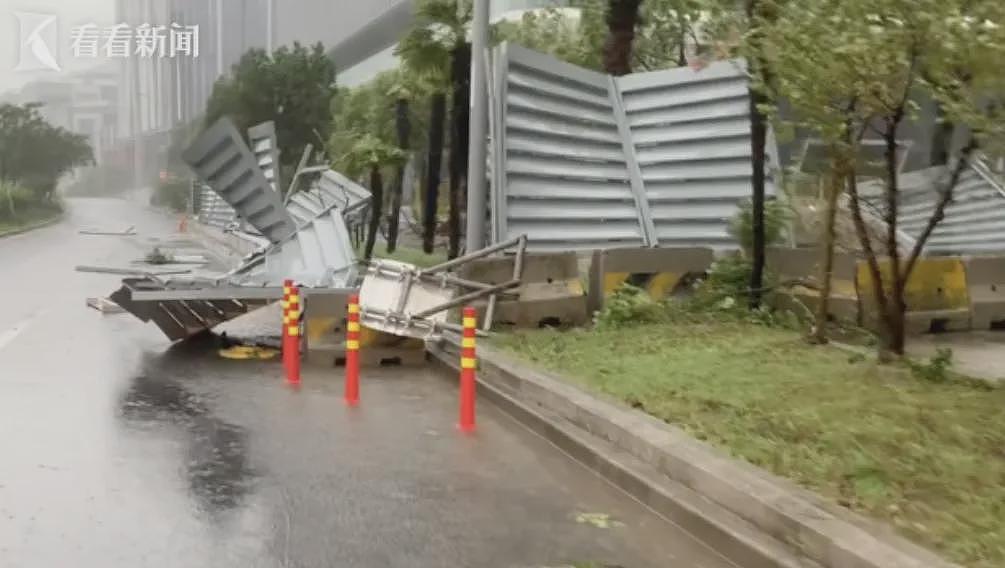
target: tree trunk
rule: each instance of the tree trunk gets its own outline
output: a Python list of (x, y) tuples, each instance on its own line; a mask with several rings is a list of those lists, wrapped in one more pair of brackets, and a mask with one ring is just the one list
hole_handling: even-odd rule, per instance
[(766, 146), (767, 138), (766, 118), (758, 105), (766, 103), (766, 98), (757, 91), (751, 89), (750, 98), (752, 186), (752, 267), (750, 283), (750, 309), (757, 309), (761, 306), (765, 261), (766, 238), (765, 229)]
[(437, 219), (439, 188), (441, 177), (442, 156), (445, 136), (446, 93), (435, 93), (432, 97), (431, 104), (428, 147), (427, 154), (426, 174), (424, 182), (423, 194), (423, 250), (430, 255), (434, 250)]
[[(751, 151), (752, 179), (752, 263), (749, 305), (751, 309), (757, 309), (761, 307), (765, 262), (765, 250), (766, 246), (765, 223), (766, 148), (767, 144), (767, 119), (760, 107), (769, 102), (766, 96), (759, 90), (750, 88)], [(760, 72), (766, 78), (767, 71), (762, 61), (756, 56), (750, 58), (750, 73), (755, 76)], [(757, 0), (747, 0), (746, 11), (752, 26), (756, 26), (755, 17), (757, 6)], [(751, 34), (752, 51), (756, 54), (759, 47), (758, 30), (754, 29)]]
[(469, 43), (456, 46), (452, 53), (452, 88), (453, 92), (451, 114), (450, 184), (449, 221), (449, 241), (448, 258), (452, 259), (458, 257), (460, 253), (461, 227), (461, 211), (464, 206), (464, 190), (468, 164), (469, 131), (470, 121), (470, 81), (471, 47)]
[[(388, 253), (393, 253), (396, 249), (398, 236), (405, 177), (405, 170), (407, 166), (407, 159), (403, 159), (397, 167), (395, 184), (392, 190), (388, 223), (388, 236), (387, 249)], [(411, 126), (409, 118), (409, 100), (401, 98), (396, 101), (396, 128), (399, 148), (407, 155), (410, 148)]]
[(949, 120), (942, 105), (936, 102), (935, 105), (933, 132), (929, 160), (930, 166), (943, 166), (948, 164), (951, 149), (953, 134), (955, 127), (953, 123)]
[(608, 0), (606, 20), (608, 28), (608, 34), (603, 49), (603, 60), (605, 71), (611, 75), (620, 76), (626, 75), (632, 72), (632, 63), (633, 45), (636, 33), (636, 28), (640, 19), (640, 8), (643, 0)]
[(832, 285), (834, 260), (835, 256), (835, 231), (838, 203), (843, 177), (839, 166), (833, 165), (828, 180), (826, 210), (821, 244), (822, 248), (822, 256), (819, 279), (821, 283), (820, 294), (816, 316), (816, 322), (811, 339), (814, 343), (825, 344), (828, 340), (826, 331), (830, 313), (829, 308)]
[(383, 182), (379, 165), (372, 165), (370, 172), (370, 189), (372, 194), (370, 222), (368, 229), (364, 252), (364, 257), (367, 261), (371, 259), (375, 245), (381, 219), (383, 202)]
[(886, 193), (886, 252), (890, 265), (889, 299), (885, 316), (886, 342), (881, 348), (885, 348), (889, 353), (898, 357), (904, 355), (905, 341), (905, 321), (907, 308), (904, 295), (906, 285), (901, 270), (901, 258), (898, 244), (899, 192), (898, 151), (896, 137), (901, 115), (897, 112), (894, 117), (888, 121), (883, 135), (885, 143)]

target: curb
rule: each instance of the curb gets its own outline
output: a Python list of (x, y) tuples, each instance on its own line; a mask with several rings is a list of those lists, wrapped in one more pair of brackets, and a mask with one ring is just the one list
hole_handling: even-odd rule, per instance
[[(718, 549), (721, 553), (742, 566), (820, 566), (838, 568), (945, 568), (957, 566), (895, 534), (892, 528), (825, 502), (821, 497), (751, 465), (736, 460), (676, 428), (642, 412), (598, 398), (552, 375), (535, 370), (487, 346), (479, 346), (479, 385), (484, 395), (529, 427), (642, 502)], [(431, 354), (450, 368), (458, 368), (459, 348), (451, 338), (427, 345)]]
[(0, 239), (17, 235), (43, 228), (59, 223), (65, 218), (66, 213), (64, 210), (54, 217), (44, 221), (38, 222), (34, 224), (14, 229), (4, 232), (0, 232)]

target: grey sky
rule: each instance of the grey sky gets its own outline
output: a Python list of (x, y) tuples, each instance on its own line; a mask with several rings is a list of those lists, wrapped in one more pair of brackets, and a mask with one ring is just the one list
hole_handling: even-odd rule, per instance
[(18, 20), (14, 14), (18, 12), (26, 12), (58, 15), (59, 54), (57, 55), (63, 73), (71, 73), (94, 65), (100, 61), (75, 60), (70, 49), (70, 28), (80, 25), (91, 23), (104, 26), (114, 23), (115, 15), (115, 0), (0, 0), (0, 94), (35, 79), (54, 78), (60, 75), (54, 71), (43, 71), (35, 72), (13, 71), (17, 64), (20, 43)]

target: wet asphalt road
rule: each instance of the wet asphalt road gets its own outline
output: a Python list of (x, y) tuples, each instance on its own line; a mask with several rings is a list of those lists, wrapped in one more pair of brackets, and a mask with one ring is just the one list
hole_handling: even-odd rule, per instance
[[(155, 238), (171, 238), (173, 221), (123, 200), (80, 200), (63, 224), (0, 241), (0, 508), (0, 567), (422, 567), (531, 567), (581, 565), (640, 567), (731, 567), (712, 550), (621, 493), (488, 404), (479, 406), (479, 432), (467, 437), (455, 431), (456, 394), (450, 382), (424, 368), (364, 371), (361, 409), (343, 407), (338, 372), (307, 370), (300, 392), (283, 387), (277, 363), (225, 361), (217, 356), (210, 340), (171, 347), (155, 328), (126, 316), (104, 316), (84, 306), (85, 297), (108, 295), (117, 285), (118, 277), (72, 272), (76, 264), (122, 266), (144, 254)], [(135, 224), (141, 233), (134, 237), (95, 237), (76, 234), (83, 227), (123, 228)]]

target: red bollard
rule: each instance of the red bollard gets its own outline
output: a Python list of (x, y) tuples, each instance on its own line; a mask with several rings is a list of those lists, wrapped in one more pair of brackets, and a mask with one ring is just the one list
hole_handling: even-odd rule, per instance
[(345, 403), (350, 406), (357, 406), (359, 402), (359, 362), (360, 334), (361, 330), (359, 296), (354, 294), (349, 297), (347, 308), (347, 320), (345, 354), (345, 386), (344, 395)]
[(459, 420), (458, 427), (462, 432), (472, 432), (475, 428), (476, 378), (476, 310), (472, 307), (466, 307), (463, 311), (463, 331), (461, 349), (460, 402)]
[(299, 290), (294, 284), (292, 280), (286, 280), (284, 284), (283, 311), (283, 333), (282, 354), (287, 384), (291, 386), (298, 386), (300, 382), (300, 324), (301, 306), (299, 294)]

